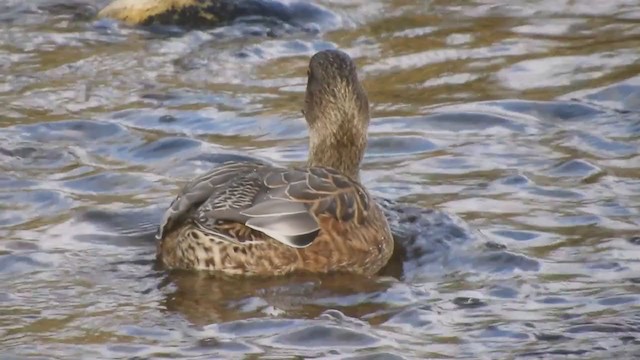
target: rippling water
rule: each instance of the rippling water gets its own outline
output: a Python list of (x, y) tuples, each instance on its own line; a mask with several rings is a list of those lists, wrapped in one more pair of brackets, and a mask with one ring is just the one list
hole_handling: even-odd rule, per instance
[[(60, 358), (169, 358), (349, 358), (353, 359), (438, 358), (632, 358), (640, 352), (640, 0), (515, 1), (317, 1), (328, 10), (317, 24), (296, 25), (253, 20), (204, 31), (136, 29), (93, 18), (94, 9), (106, 2), (6, 1), (0, 7), (0, 345), (4, 356)], [(155, 267), (152, 230), (180, 185), (224, 158), (241, 155), (257, 156), (286, 164), (305, 161), (306, 129), (300, 114), (308, 57), (317, 51), (337, 46), (355, 57), (371, 100), (374, 118), (362, 180), (376, 195), (415, 206), (439, 209), (461, 217), (485, 239), (479, 244), (451, 244), (422, 259), (406, 260), (404, 275), (367, 279), (348, 276), (303, 277), (234, 281), (187, 273), (168, 273)]]

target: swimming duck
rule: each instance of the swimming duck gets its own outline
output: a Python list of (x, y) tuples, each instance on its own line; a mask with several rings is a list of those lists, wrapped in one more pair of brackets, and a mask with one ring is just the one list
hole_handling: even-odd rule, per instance
[(358, 78), (355, 65), (347, 54), (338, 50), (325, 50), (312, 55), (307, 72), (307, 82), (303, 113), (309, 128), (309, 157), (306, 167), (283, 167), (255, 160), (224, 163), (210, 172), (196, 178), (184, 187), (167, 210), (158, 231), (157, 258), (167, 268), (215, 271), (231, 275), (281, 275), (297, 271), (314, 273), (347, 272), (368, 275), (376, 274), (387, 262), (393, 253), (394, 244), (389, 226), (380, 206), (359, 181), (359, 168), (365, 151), (369, 119), (369, 107), (367, 95)]

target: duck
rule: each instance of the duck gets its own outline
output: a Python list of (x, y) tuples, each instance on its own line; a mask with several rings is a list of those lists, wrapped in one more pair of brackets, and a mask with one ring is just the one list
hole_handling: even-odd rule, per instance
[(293, 273), (349, 273), (370, 276), (379, 272), (390, 259), (394, 250), (394, 241), (382, 207), (360, 181), (360, 167), (366, 148), (370, 115), (368, 96), (358, 77), (356, 67), (350, 56), (341, 50), (324, 50), (314, 54), (309, 60), (303, 111), (310, 135), (307, 165), (286, 167), (259, 160), (228, 161), (197, 177), (184, 186), (165, 212), (157, 232), (157, 259), (164, 268), (213, 272), (229, 275), (254, 276), (278, 276)]
[(98, 18), (111, 18), (132, 26), (169, 25), (191, 28), (202, 28), (213, 27), (227, 24), (241, 17), (254, 16), (273, 18), (287, 23), (296, 22), (296, 17), (302, 14), (321, 16), (328, 16), (329, 12), (318, 6), (308, 3), (302, 3), (293, 5), (282, 3), (276, 0), (114, 0), (99, 11), (97, 15)]

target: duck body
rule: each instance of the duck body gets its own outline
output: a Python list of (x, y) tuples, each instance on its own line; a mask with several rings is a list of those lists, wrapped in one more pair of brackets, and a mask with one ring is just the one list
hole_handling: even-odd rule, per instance
[(252, 160), (225, 163), (187, 184), (168, 209), (159, 228), (157, 256), (166, 267), (197, 270), (212, 270), (228, 274), (251, 275), (281, 275), (296, 271), (319, 273), (344, 272), (372, 275), (385, 265), (393, 253), (393, 240), (387, 220), (380, 207), (359, 181), (359, 170), (367, 143), (367, 129), (370, 121), (368, 98), (357, 76), (355, 64), (346, 53), (336, 50), (323, 50), (310, 58), (303, 113), (309, 129), (309, 156), (306, 167), (287, 168)]
[(286, 168), (263, 163), (247, 161), (226, 163), (186, 185), (167, 211), (159, 231), (158, 257), (165, 266), (172, 268), (215, 271), (233, 275), (281, 275), (298, 271), (319, 273), (348, 272), (368, 275), (375, 274), (386, 264), (393, 252), (393, 238), (381, 209), (366, 190), (356, 181), (333, 169), (324, 167)]

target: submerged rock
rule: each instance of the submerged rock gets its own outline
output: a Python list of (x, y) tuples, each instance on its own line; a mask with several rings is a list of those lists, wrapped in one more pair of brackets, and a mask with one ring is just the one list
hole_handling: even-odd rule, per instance
[(214, 27), (224, 25), (243, 17), (258, 17), (275, 19), (290, 24), (299, 26), (329, 18), (335, 18), (334, 14), (317, 5), (300, 2), (284, 3), (272, 0), (115, 0), (100, 11), (98, 17), (115, 19), (131, 25), (170, 25), (194, 28)]

